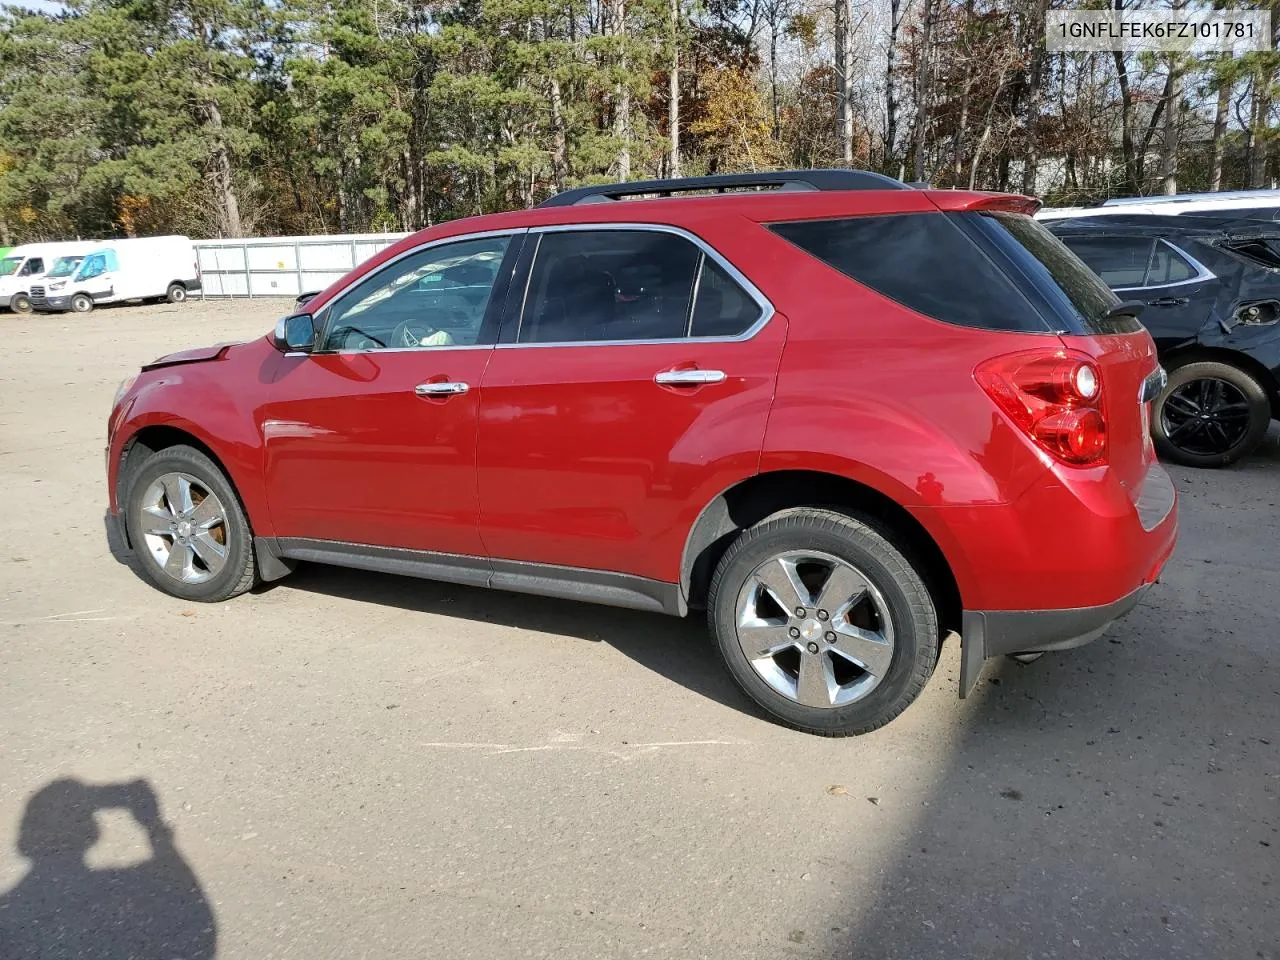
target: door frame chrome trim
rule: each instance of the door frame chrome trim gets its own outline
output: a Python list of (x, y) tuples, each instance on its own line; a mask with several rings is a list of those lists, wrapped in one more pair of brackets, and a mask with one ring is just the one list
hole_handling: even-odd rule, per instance
[[(551, 233), (614, 230), (667, 233), (680, 237), (690, 242), (725, 271), (751, 298), (761, 310), (761, 316), (742, 333), (727, 337), (688, 337), (648, 340), (612, 340), (566, 341), (543, 343), (497, 343), (493, 349), (530, 349), (576, 347), (638, 346), (743, 342), (751, 339), (763, 329), (776, 313), (774, 305), (742, 272), (702, 238), (683, 228), (665, 224), (638, 222), (611, 221), (599, 223), (579, 223), (538, 226), (527, 228), (530, 235)], [(516, 315), (517, 335), (527, 301), (530, 280), (537, 261), (536, 254), (530, 264), (524, 292)]]

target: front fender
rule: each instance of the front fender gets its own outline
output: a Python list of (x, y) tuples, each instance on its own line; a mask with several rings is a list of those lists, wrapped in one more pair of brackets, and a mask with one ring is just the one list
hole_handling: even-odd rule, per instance
[(263, 477), (263, 442), (252, 415), (253, 406), (245, 395), (234, 395), (209, 371), (222, 367), (218, 362), (170, 367), (143, 375), (145, 382), (137, 383), (113, 419), (107, 462), (109, 494), (112, 513), (120, 511), (120, 473), (127, 451), (146, 428), (163, 427), (184, 432), (208, 449), (224, 469), (240, 498), (256, 536), (274, 536)]

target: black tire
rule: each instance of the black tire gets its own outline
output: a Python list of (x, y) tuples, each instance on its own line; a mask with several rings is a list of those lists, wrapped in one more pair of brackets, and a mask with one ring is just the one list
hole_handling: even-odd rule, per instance
[[(940, 635), (934, 602), (917, 567), (891, 539), (866, 520), (827, 509), (797, 508), (775, 514), (745, 532), (730, 546), (716, 568), (709, 590), (707, 622), (730, 675), (747, 695), (781, 723), (806, 732), (833, 737), (863, 734), (889, 723), (918, 697), (938, 662)], [(791, 552), (819, 551), (851, 565), (875, 587), (888, 608), (894, 635), (893, 655), (879, 683), (864, 696), (843, 706), (810, 707), (778, 692), (755, 669), (739, 643), (737, 631), (739, 598), (749, 577), (767, 560)]]
[(10, 308), (14, 313), (23, 314), (31, 314), (33, 310), (28, 294), (24, 292), (13, 295), (11, 299), (10, 304)]
[[(208, 456), (192, 447), (180, 445), (161, 450), (147, 457), (128, 477), (122, 501), (129, 537), (143, 575), (162, 591), (187, 600), (206, 602), (222, 601), (246, 592), (256, 583), (257, 575), (251, 528), (235, 491), (224, 474)], [(200, 583), (185, 583), (166, 574), (149, 548), (141, 526), (144, 495), (153, 482), (164, 474), (181, 473), (194, 478), (219, 500), (224, 510), (223, 531), (227, 557), (218, 573)]]
[(88, 295), (83, 293), (79, 293), (72, 296), (70, 303), (72, 311), (78, 313), (86, 313), (92, 311), (94, 304), (92, 298)]
[(1254, 451), (1266, 435), (1272, 415), (1271, 402), (1266, 391), (1251, 374), (1233, 365), (1216, 361), (1196, 361), (1176, 368), (1170, 373), (1168, 383), (1154, 404), (1152, 419), (1153, 438), (1161, 456), (1173, 462), (1200, 468), (1225, 467)]
[(175, 282), (169, 285), (165, 299), (170, 303), (177, 303), (184, 302), (187, 298), (187, 290), (183, 284)]

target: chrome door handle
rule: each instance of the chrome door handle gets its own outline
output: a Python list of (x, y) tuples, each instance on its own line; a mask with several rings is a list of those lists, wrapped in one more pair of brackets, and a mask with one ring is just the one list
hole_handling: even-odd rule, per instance
[(679, 369), (660, 372), (653, 377), (656, 384), (665, 385), (690, 386), (724, 382), (726, 375), (723, 371), (715, 370), (689, 369)]
[(446, 381), (442, 382), (430, 382), (417, 385), (414, 389), (415, 394), (419, 396), (447, 396), (464, 394), (468, 392), (470, 386), (464, 382), (457, 382)]

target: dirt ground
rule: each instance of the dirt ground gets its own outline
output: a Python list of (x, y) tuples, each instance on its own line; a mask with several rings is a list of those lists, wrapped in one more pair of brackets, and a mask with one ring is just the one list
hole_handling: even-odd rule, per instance
[(1280, 958), (1280, 629), (1277, 624), (1280, 438), (1274, 430), (1263, 453), (1229, 472), (1176, 470), (1184, 514), (1180, 547), (1161, 584), (1106, 640), (1031, 664), (990, 663), (975, 697), (956, 699), (957, 649), (947, 649), (926, 695), (887, 729), (858, 739), (828, 742), (762, 720), (724, 676), (698, 622), (315, 566), (233, 602), (207, 607), (164, 597), (110, 557), (103, 533), (105, 420), (118, 381), (163, 352), (265, 333), (287, 300), (122, 308), (36, 319), (0, 315), (0, 767), (0, 939), (0, 956), (299, 958), (961, 958)]

